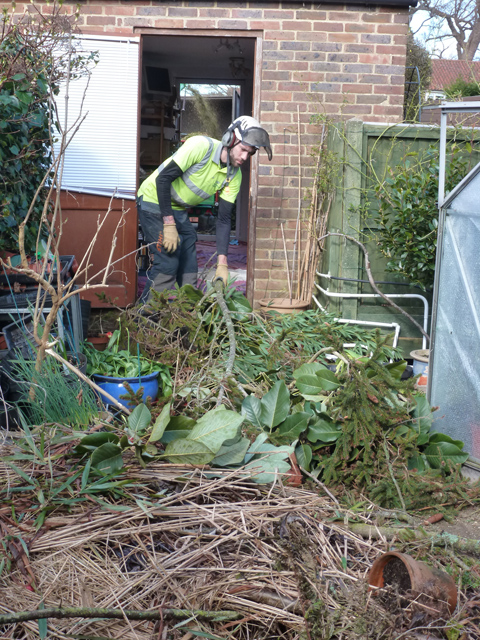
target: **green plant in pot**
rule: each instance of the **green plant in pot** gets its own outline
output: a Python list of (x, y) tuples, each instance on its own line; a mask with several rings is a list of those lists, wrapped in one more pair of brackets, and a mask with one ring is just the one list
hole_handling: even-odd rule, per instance
[[(156, 399), (161, 384), (163, 397), (171, 394), (172, 386), (171, 377), (167, 366), (149, 359), (141, 355), (137, 344), (137, 354), (132, 354), (129, 348), (123, 350), (120, 346), (120, 330), (116, 329), (112, 335), (106, 349), (102, 351), (96, 350), (86, 342), (84, 348), (87, 358), (87, 372), (102, 389), (127, 407), (126, 397), (130, 389), (136, 394), (142, 388), (144, 398), (148, 397), (152, 400)], [(102, 400), (109, 405), (109, 399), (102, 395)]]

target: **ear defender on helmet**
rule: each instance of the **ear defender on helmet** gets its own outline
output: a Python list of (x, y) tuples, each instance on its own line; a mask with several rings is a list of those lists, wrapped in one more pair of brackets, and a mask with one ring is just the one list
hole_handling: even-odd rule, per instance
[(236, 136), (234, 131), (235, 127), (235, 123), (231, 123), (225, 132), (222, 137), (221, 143), (223, 147), (232, 148), (236, 140)]

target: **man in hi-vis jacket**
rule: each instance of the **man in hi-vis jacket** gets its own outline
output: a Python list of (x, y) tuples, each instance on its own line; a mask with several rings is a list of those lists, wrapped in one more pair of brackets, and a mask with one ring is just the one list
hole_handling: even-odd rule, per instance
[(218, 192), (219, 196), (218, 219), (216, 228), (217, 266), (214, 280), (220, 278), (226, 285), (228, 276), (227, 254), (230, 237), (232, 210), (241, 185), (241, 166), (261, 147), (265, 147), (270, 161), (272, 153), (268, 134), (253, 117), (241, 116), (232, 122), (220, 141), (204, 136), (192, 136), (169, 158), (143, 182), (138, 192), (137, 205), (144, 239), (148, 244), (152, 262), (147, 274), (148, 278), (141, 300), (146, 301), (152, 288), (157, 292), (186, 284), (197, 285), (196, 231), (189, 219), (187, 211)]

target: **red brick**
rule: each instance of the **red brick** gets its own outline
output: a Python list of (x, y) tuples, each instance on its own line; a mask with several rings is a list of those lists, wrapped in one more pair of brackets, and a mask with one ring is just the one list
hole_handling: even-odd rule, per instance
[(358, 23), (346, 23), (345, 26), (345, 32), (368, 33), (375, 33), (375, 26), (370, 24)]
[(400, 34), (404, 35), (406, 34), (408, 29), (406, 25), (378, 25), (377, 30), (378, 33)]
[(291, 20), (295, 17), (295, 13), (292, 11), (286, 11), (282, 9), (264, 9), (263, 14), (266, 20)]
[(232, 9), (232, 18), (258, 19), (263, 19), (263, 13), (262, 9), (254, 9)]
[(218, 24), (218, 29), (224, 29), (245, 30), (249, 29), (249, 25), (248, 21), (242, 20), (233, 20), (219, 19)]
[(226, 18), (231, 16), (231, 9), (222, 8), (202, 7), (198, 7), (198, 13), (199, 17), (216, 18)]
[(351, 33), (334, 33), (329, 34), (328, 41), (338, 43), (354, 43), (358, 42), (358, 35)]
[[(99, 15), (103, 14), (103, 7), (102, 5), (98, 5), (88, 4), (89, 5), (85, 5), (85, 14), (90, 14)], [(112, 12), (115, 13), (115, 11)]]
[(296, 18), (299, 20), (319, 20), (323, 21), (327, 19), (327, 15), (326, 11), (311, 9), (306, 10), (298, 10), (296, 13)]
[(265, 31), (268, 30), (277, 31), (281, 29), (281, 25), (280, 22), (262, 20), (262, 21), (251, 20), (249, 24), (250, 24), (250, 29), (253, 30)]
[(96, 26), (115, 25), (115, 20), (114, 16), (109, 17), (107, 16), (87, 16), (86, 24), (88, 25)]
[(190, 29), (214, 29), (216, 25), (216, 21), (214, 19), (206, 20), (195, 19), (197, 20), (185, 20), (185, 28)]
[(277, 102), (286, 101), (288, 102), (292, 100), (292, 94), (289, 92), (279, 92), (275, 91), (271, 92), (267, 91), (263, 92), (262, 90), (262, 100), (273, 100)]
[(357, 13), (342, 11), (330, 11), (328, 14), (328, 21), (338, 21), (343, 23), (352, 22), (359, 22), (359, 14)]
[(115, 15), (118, 16), (129, 16), (134, 15), (136, 11), (136, 7), (134, 6), (116, 6), (115, 11)]
[(168, 9), (168, 17), (189, 17), (193, 18), (198, 16), (198, 10), (195, 8), (187, 8), (183, 7), (169, 6)]
[(385, 23), (389, 23), (392, 21), (392, 17), (390, 13), (364, 13), (361, 17), (362, 22)]
[(401, 85), (376, 85), (374, 88), (374, 94), (395, 95), (404, 95), (404, 87)]
[(401, 106), (377, 105), (376, 104), (373, 108), (374, 115), (378, 115), (391, 116), (401, 117), (403, 110)]
[(385, 54), (381, 55), (382, 54), (359, 54), (359, 63), (370, 64), (391, 64), (391, 56)]
[(374, 50), (378, 53), (387, 53), (391, 55), (405, 55), (406, 50), (404, 45), (398, 44), (397, 45), (391, 44), (377, 44)]
[(274, 30), (272, 31), (266, 31), (264, 35), (266, 40), (272, 40), (287, 41), (291, 41), (295, 39), (295, 32), (285, 32), (281, 30)]
[(351, 94), (371, 94), (373, 87), (371, 84), (347, 83), (342, 85), (342, 90)]
[(312, 28), (312, 21), (288, 21), (286, 20), (282, 22), (282, 28), (285, 30), (291, 30), (299, 32), (304, 31), (310, 31)]
[(343, 32), (345, 26), (341, 23), (313, 22), (313, 30), (317, 31), (334, 32)]
[(180, 18), (176, 19), (170, 18), (165, 18), (160, 19), (156, 20), (154, 24), (155, 28), (172, 29), (184, 29), (184, 20)]

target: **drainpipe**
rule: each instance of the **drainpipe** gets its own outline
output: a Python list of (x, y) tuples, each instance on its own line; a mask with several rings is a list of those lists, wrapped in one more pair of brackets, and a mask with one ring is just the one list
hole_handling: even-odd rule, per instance
[[(393, 348), (396, 348), (398, 344), (398, 340), (400, 332), (400, 325), (397, 323), (385, 323), (381, 322), (367, 321), (352, 319), (334, 318), (335, 321), (339, 323), (360, 325), (367, 326), (388, 328), (392, 328), (395, 330), (393, 342)], [(315, 295), (311, 295), (313, 299), (321, 311), (326, 311), (324, 307), (319, 302)], [(347, 345), (343, 345), (346, 347)]]
[[(419, 294), (384, 294), (389, 298), (397, 298), (420, 299), (424, 305), (424, 310), (423, 327), (425, 332), (428, 333), (428, 317), (429, 307), (427, 299), (423, 296)], [(331, 292), (323, 288), (317, 283), (314, 284), (320, 292), (327, 297), (348, 298), (374, 298), (383, 297), (378, 294), (341, 293)], [(422, 348), (427, 349), (426, 339), (424, 335), (422, 338)], [(328, 279), (330, 278), (329, 274), (324, 274), (317, 272), (317, 275)]]

